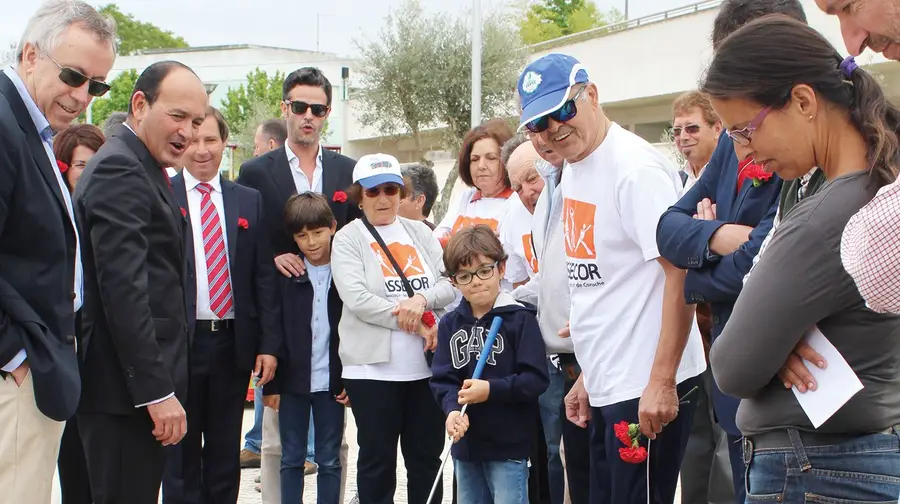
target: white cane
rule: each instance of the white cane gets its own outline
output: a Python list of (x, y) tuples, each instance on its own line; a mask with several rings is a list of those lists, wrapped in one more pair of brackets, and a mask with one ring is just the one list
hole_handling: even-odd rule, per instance
[[(491, 354), (491, 350), (502, 323), (502, 317), (496, 316), (493, 320), (487, 337), (484, 342), (473, 374), (472, 379), (479, 379), (486, 364), (488, 356)], [(452, 447), (452, 442), (443, 453), (440, 467), (433, 484), (427, 500), (425, 504), (431, 504), (438, 485), (441, 480), (444, 467), (446, 463)], [(464, 416), (469, 404), (464, 404), (460, 412), (460, 417)]]

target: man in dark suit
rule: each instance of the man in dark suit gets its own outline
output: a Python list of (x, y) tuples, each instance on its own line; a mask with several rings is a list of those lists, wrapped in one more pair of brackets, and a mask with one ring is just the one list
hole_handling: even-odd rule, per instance
[[(322, 147), (320, 134), (331, 111), (332, 86), (320, 69), (306, 66), (288, 75), (283, 84), (282, 113), (286, 120), (288, 138), (283, 148), (279, 148), (243, 163), (237, 180), (239, 184), (254, 188), (262, 194), (267, 228), (271, 242), (271, 248), (278, 271), (286, 277), (300, 277), (306, 270), (299, 250), (291, 235), (286, 232), (283, 225), (283, 213), (288, 199), (294, 194), (311, 191), (323, 194), (329, 202), (337, 223), (337, 229), (362, 215), (361, 209), (349, 202), (345, 190), (352, 185), (352, 172), (356, 162), (352, 159)], [(261, 466), (262, 478), (266, 480), (262, 494), (263, 503), (280, 502), (279, 455), (271, 457), (271, 467)], [(277, 415), (268, 408), (264, 414), (263, 435), (265, 445), (275, 447), (270, 441), (278, 441)], [(245, 449), (240, 456), (250, 461), (256, 455)]]
[[(0, 70), (0, 378), (0, 423), (9, 435), (0, 436), (0, 504), (50, 502), (53, 477), (65, 421), (74, 414), (81, 390), (75, 344), (76, 312), (82, 305), (82, 268), (78, 232), (69, 192), (60, 173), (52, 149), (52, 136), (67, 127), (93, 99), (109, 90), (105, 80), (115, 60), (115, 24), (82, 1), (53, 1), (42, 5), (28, 23), (26, 35), (18, 49), (16, 65)], [(62, 21), (62, 32), (55, 31)]]
[(83, 393), (78, 416), (95, 504), (156, 504), (167, 452), (162, 447), (180, 442), (187, 428), (183, 405), (188, 393), (188, 329), (183, 293), (184, 263), (182, 245), (186, 224), (164, 169), (178, 163), (205, 118), (208, 97), (202, 82), (187, 66), (167, 60), (149, 66), (136, 81), (127, 119), (89, 162), (76, 189), (76, 207), (83, 226), (86, 300), (82, 314), (84, 335)]
[(251, 371), (263, 386), (273, 378), (277, 362), (275, 357), (282, 340), (276, 300), (276, 275), (264, 221), (262, 199), (258, 191), (224, 180), (218, 172), (228, 135), (228, 128), (222, 113), (210, 106), (198, 134), (183, 158), (185, 169), (171, 180), (174, 193), (187, 222), (184, 243), (186, 266), (185, 297), (191, 342), (189, 362), (190, 375), (186, 408), (190, 430), (183, 441), (169, 450), (162, 500), (166, 504), (233, 504), (237, 501), (240, 482), (240, 443), (244, 401)]

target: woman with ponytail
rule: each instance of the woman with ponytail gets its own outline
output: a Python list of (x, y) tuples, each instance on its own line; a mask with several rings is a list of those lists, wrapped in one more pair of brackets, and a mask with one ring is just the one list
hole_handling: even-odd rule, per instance
[[(895, 180), (900, 159), (897, 134), (900, 114), (887, 100), (875, 79), (836, 51), (826, 39), (812, 28), (780, 15), (753, 21), (727, 38), (719, 48), (701, 86), (733, 139), (738, 159), (751, 159), (788, 181), (804, 175), (815, 165), (825, 174), (826, 184), (815, 194), (799, 202), (783, 219), (747, 280), (724, 331), (711, 347), (710, 360), (714, 377), (722, 392), (742, 399), (736, 421), (744, 437), (747, 501), (808, 502), (895, 502), (900, 494), (900, 377), (900, 317), (870, 311), (840, 261), (840, 237), (848, 219), (873, 198), (880, 187)], [(827, 420), (813, 424), (790, 389), (795, 348), (806, 336), (820, 331), (844, 358), (865, 386)], [(826, 390), (805, 393), (831, 394)]]

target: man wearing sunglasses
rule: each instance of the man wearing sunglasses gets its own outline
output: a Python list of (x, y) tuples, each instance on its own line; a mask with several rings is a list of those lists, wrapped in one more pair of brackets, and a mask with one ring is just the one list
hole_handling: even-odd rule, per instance
[(53, 154), (52, 137), (69, 126), (95, 96), (102, 95), (109, 87), (104, 83), (115, 59), (115, 23), (84, 2), (73, 0), (56, 0), (42, 4), (29, 21), (18, 46), (15, 64), (0, 71), (0, 399), (0, 424), (8, 435), (0, 436), (0, 503), (49, 502), (63, 427), (76, 410), (81, 390), (76, 353), (76, 316), (83, 299), (80, 240), (70, 196)]
[[(598, 504), (637, 504), (647, 502), (648, 473), (654, 501), (673, 502), (694, 405), (678, 401), (699, 383), (699, 376), (706, 368), (702, 344), (692, 309), (683, 303), (684, 272), (659, 256), (654, 235), (659, 217), (678, 198), (682, 185), (675, 167), (649, 143), (609, 120), (599, 106), (598, 88), (588, 78), (587, 70), (573, 57), (561, 54), (549, 54), (528, 65), (519, 80), (518, 90), (522, 106), (520, 125), (537, 135), (568, 162), (562, 174), (562, 211), (565, 257), (570, 295), (570, 332), (578, 362), (584, 371), (568, 396), (579, 396), (585, 389), (589, 398), (590, 412), (567, 407), (567, 418), (591, 430), (590, 448), (592, 484), (590, 502)], [(618, 450), (624, 447), (613, 427), (620, 422), (640, 423), (641, 431), (652, 440), (652, 464), (627, 464)]]

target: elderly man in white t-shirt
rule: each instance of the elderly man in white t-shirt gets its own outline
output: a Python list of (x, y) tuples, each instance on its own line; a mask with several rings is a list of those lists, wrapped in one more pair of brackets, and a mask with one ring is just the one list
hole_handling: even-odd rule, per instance
[[(693, 404), (679, 401), (699, 383), (699, 375), (707, 368), (692, 306), (686, 306), (683, 293), (685, 273), (658, 255), (655, 228), (662, 213), (678, 199), (682, 185), (677, 172), (670, 162), (647, 142), (608, 120), (599, 105), (598, 88), (589, 81), (587, 72), (574, 57), (552, 53), (531, 63), (523, 72), (517, 85), (522, 107), (520, 123), (568, 161), (562, 177), (564, 241), (570, 296), (570, 333), (583, 374), (569, 396), (577, 399), (585, 390), (590, 405), (566, 404), (569, 419), (590, 428), (592, 477), (596, 482), (589, 501), (598, 504), (636, 504), (648, 502), (647, 487), (655, 503), (673, 503), (681, 462), (690, 429)], [(644, 436), (636, 447), (613, 426), (622, 422), (638, 424)]]

